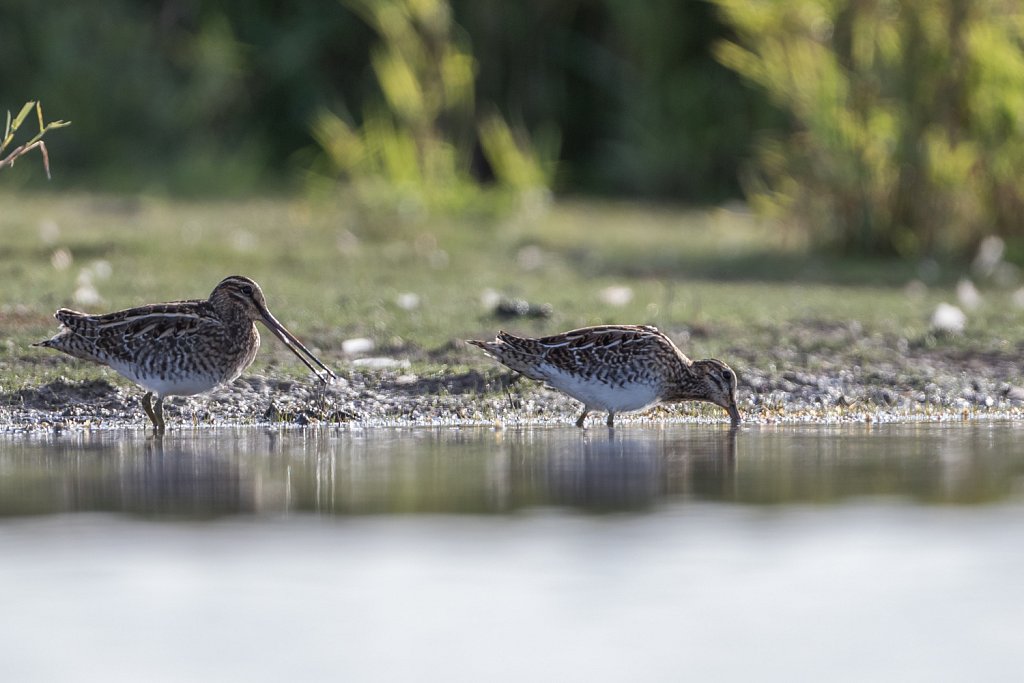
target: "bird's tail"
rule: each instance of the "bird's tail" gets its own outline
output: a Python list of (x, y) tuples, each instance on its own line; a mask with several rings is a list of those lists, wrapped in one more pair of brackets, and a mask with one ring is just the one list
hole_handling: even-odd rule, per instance
[(69, 309), (62, 308), (56, 312), (54, 316), (60, 323), (60, 329), (49, 339), (33, 343), (33, 347), (49, 348), (57, 350), (79, 358), (94, 360), (93, 345), (88, 339), (91, 335), (86, 334), (92, 323), (90, 315)]
[(543, 381), (547, 378), (538, 371), (541, 358), (531, 344), (533, 340), (521, 338), (501, 331), (493, 341), (467, 340), (467, 343), (482, 349), (485, 353), (511, 369), (520, 373), (529, 378)]

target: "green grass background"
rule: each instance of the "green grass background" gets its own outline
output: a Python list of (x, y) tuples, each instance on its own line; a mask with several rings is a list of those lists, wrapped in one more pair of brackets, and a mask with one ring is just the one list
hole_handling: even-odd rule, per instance
[[(790, 330), (803, 329), (800, 345), (807, 348), (807, 322), (858, 323), (863, 335), (892, 335), (914, 343), (1000, 350), (1019, 343), (1022, 312), (1013, 302), (1013, 287), (982, 287), (984, 304), (970, 315), (964, 336), (932, 336), (928, 321), (938, 301), (955, 302), (954, 285), (967, 267), (860, 260), (813, 253), (791, 235), (738, 209), (695, 210), (642, 204), (563, 200), (505, 214), (439, 219), (401, 210), (371, 214), (348, 207), (341, 199), (281, 198), (216, 202), (94, 195), (0, 194), (0, 388), (5, 391), (63, 376), (77, 380), (103, 374), (99, 367), (28, 346), (57, 329), (51, 313), (61, 305), (103, 312), (152, 302), (205, 297), (226, 274), (246, 274), (261, 283), (275, 316), (344, 373), (343, 339), (366, 336), (377, 342), (373, 354), (410, 358), (420, 367), (486, 367), (492, 362), (457, 341), (493, 333), (500, 328), (531, 334), (548, 334), (584, 325), (604, 323), (652, 323), (672, 333), (691, 357), (718, 356), (736, 365), (770, 362), (793, 343)], [(552, 306), (550, 318), (497, 320), (485, 303), (487, 290)], [(280, 344), (264, 335), (264, 347), (251, 372), (279, 372), (301, 376), (305, 371)], [(91, 281), (103, 300), (85, 308), (72, 299), (84, 271), (95, 273)], [(603, 301), (601, 291), (612, 286), (630, 287), (633, 299), (620, 307)], [(823, 335), (818, 349), (841, 358), (847, 350)], [(407, 311), (396, 303), (401, 293), (415, 293), (420, 307)], [(58, 249), (72, 256), (67, 268), (56, 268)], [(909, 291), (905, 284), (925, 276), (929, 286)]]

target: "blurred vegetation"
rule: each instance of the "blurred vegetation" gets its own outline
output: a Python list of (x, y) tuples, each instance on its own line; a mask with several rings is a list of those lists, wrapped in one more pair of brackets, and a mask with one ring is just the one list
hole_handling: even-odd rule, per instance
[(513, 131), (497, 111), (478, 117), (475, 106), (474, 83), (475, 62), (458, 25), (453, 23), (447, 3), (442, 0), (344, 0), (344, 4), (360, 14), (382, 39), (371, 51), (371, 64), (384, 101), (370, 100), (358, 129), (333, 112), (323, 110), (314, 123), (314, 135), (327, 154), (330, 170), (343, 175), (347, 187), (361, 205), (376, 208), (382, 204), (408, 214), (416, 208), (448, 212), (500, 206), (502, 197), (527, 197), (538, 192), (545, 193), (550, 186), (557, 149), (552, 148), (542, 163), (525, 131)]
[[(349, 194), (367, 204), (488, 210), (509, 192), (479, 192), (482, 186), (521, 194), (545, 186), (564, 196), (587, 194), (710, 204), (741, 196), (803, 244), (806, 240), (864, 254), (960, 256), (989, 234), (1005, 237), (1010, 259), (1024, 258), (1024, 11), (1015, 0), (823, 0), (678, 2), (673, 0), (312, 0), (292, 4), (260, 0), (97, 0), (65, 6), (21, 0), (0, 0), (0, 109), (39, 99), (60, 117), (75, 119), (75, 135), (61, 135), (46, 144), (61, 154), (61, 172), (54, 187), (226, 197), (286, 192), (347, 178)], [(29, 180), (19, 167), (3, 178), (15, 190)]]
[[(332, 0), (281, 3), (268, 0), (96, 0), (70, 4), (1, 0), (0, 47), (0, 105), (13, 108), (28, 98), (46, 101), (48, 110), (75, 121), (75, 135), (57, 138), (63, 169), (55, 185), (107, 190), (239, 195), (298, 187), (321, 154), (312, 125), (322, 111), (332, 111), (355, 130), (366, 132), (364, 119), (381, 100), (379, 32), (365, 12)], [(629, 0), (451, 0), (449, 45), (474, 59), (474, 79), (464, 97), (471, 98), (440, 118), (443, 130), (450, 135), (449, 114), (475, 110), (477, 117), (458, 140), (459, 151), (504, 146), (527, 130), (544, 153), (560, 144), (555, 190), (709, 202), (739, 195), (735, 168), (749, 152), (754, 131), (778, 118), (769, 101), (712, 58), (711, 44), (730, 35), (708, 3), (649, 0), (640, 8)], [(508, 131), (488, 115), (499, 111)]]
[(739, 38), (716, 45), (717, 58), (761, 87), (793, 119), (792, 131), (770, 134), (761, 141), (753, 170), (746, 176), (747, 192), (756, 208), (823, 241), (848, 249), (904, 255), (964, 253), (989, 234), (1024, 237), (1024, 42), (1024, 12), (1017, 0), (800, 0), (750, 3), (744, 0), (714, 0)]
[[(41, 103), (31, 101), (25, 103), (17, 115), (12, 118), (10, 111), (7, 112), (3, 137), (0, 140), (0, 168), (11, 168), (19, 158), (31, 152), (38, 150), (42, 157), (44, 169), (48, 178), (51, 177), (48, 151), (43, 137), (51, 130), (67, 126), (69, 122), (62, 121), (44, 122)], [(33, 109), (37, 115), (38, 125), (38, 132), (27, 140), (15, 147), (11, 148), (22, 125)]]

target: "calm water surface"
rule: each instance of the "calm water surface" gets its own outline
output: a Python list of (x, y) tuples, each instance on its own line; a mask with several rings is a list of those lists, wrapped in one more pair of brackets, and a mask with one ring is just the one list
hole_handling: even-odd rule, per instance
[(174, 431), (159, 441), (135, 432), (100, 432), (37, 436), (0, 435), (0, 681), (540, 680), (565, 681), (813, 680), (860, 681), (1024, 680), (1024, 426), (1012, 422), (831, 427), (751, 427), (734, 434), (722, 427), (702, 425), (627, 426), (614, 430), (572, 428)]

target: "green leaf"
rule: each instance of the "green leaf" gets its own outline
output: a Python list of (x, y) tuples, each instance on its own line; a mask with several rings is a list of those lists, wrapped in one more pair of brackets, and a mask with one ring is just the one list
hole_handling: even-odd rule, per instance
[(12, 130), (17, 130), (32, 109), (37, 104), (33, 100), (25, 104), (13, 122), (12, 126)]

